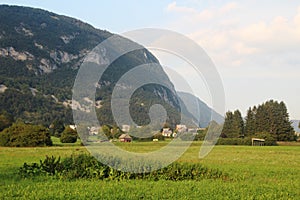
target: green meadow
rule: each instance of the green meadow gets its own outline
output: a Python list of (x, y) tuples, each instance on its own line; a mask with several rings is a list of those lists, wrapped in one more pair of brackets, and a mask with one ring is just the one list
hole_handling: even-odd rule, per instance
[[(265, 146), (261, 147), (243, 146), (215, 146), (208, 156), (203, 159), (198, 158), (201, 142), (194, 142), (177, 162), (201, 163), (205, 166), (213, 169), (217, 169), (229, 175), (229, 180), (213, 179), (204, 179), (200, 181), (169, 181), (161, 180), (157, 181), (141, 180), (130, 180), (114, 181), (92, 179), (64, 180), (46, 176), (30, 178), (21, 178), (18, 174), (18, 170), (25, 162), (29, 163), (38, 162), (46, 156), (59, 156), (63, 158), (71, 155), (87, 152), (86, 148), (78, 144), (72, 145), (61, 145), (59, 141), (55, 141), (56, 146), (50, 147), (28, 148), (8, 148), (0, 147), (0, 199), (300, 199), (300, 145), (278, 146)], [(147, 142), (117, 143), (121, 148), (132, 151), (144, 152), (157, 149), (167, 144), (167, 141), (163, 142)]]

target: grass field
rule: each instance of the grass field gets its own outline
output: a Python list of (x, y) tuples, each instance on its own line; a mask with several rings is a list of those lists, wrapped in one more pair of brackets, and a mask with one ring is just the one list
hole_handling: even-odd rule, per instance
[[(56, 146), (40, 148), (0, 148), (0, 199), (10, 199), (14, 198), (19, 199), (300, 199), (300, 146), (285, 146), (263, 147), (239, 146), (216, 146), (208, 156), (200, 160), (198, 155), (201, 144), (200, 142), (194, 142), (188, 150), (178, 161), (181, 162), (199, 162), (210, 168), (216, 168), (229, 175), (232, 180), (217, 180), (207, 179), (200, 181), (155, 181), (137, 180), (115, 181), (85, 180), (77, 180), (73, 181), (59, 180), (49, 177), (40, 177), (32, 179), (22, 179), (17, 174), (18, 168), (25, 162), (29, 163), (38, 161), (45, 158), (46, 155), (51, 155), (65, 157), (75, 153), (86, 152), (84, 147), (77, 145), (72, 145), (60, 146), (56, 140)], [(166, 142), (160, 142), (156, 143), (150, 142), (140, 143), (139, 142), (128, 144), (119, 144), (122, 148), (130, 150), (148, 151), (166, 145)]]

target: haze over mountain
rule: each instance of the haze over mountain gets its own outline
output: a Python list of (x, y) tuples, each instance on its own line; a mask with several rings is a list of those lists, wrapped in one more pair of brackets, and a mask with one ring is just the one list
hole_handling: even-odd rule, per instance
[(300, 133), (300, 131), (299, 124), (300, 120), (292, 120), (291, 119), (292, 125), (294, 128), (295, 132)]
[[(79, 68), (87, 54), (102, 41), (114, 35), (104, 30), (95, 29), (90, 25), (75, 19), (38, 9), (24, 7), (1, 5), (0, 10), (0, 111), (4, 110), (12, 114), (15, 118), (34, 123), (50, 124), (54, 119), (61, 119), (66, 123), (73, 123), (71, 105), (76, 111), (87, 112), (86, 108), (77, 102), (71, 102), (72, 96), (71, 91)], [(167, 112), (167, 122), (173, 125), (179, 123), (180, 109), (180, 101), (171, 82), (161, 67), (157, 67), (151, 71), (158, 79), (162, 80), (167, 87), (154, 84), (149, 84), (140, 88), (135, 92), (130, 100), (130, 112), (135, 122), (140, 125), (149, 123), (148, 111), (152, 104), (162, 104)], [(97, 116), (101, 124), (113, 124), (114, 120), (110, 109), (112, 92), (119, 79), (128, 71), (139, 65), (154, 63), (159, 65), (159, 61), (145, 48), (133, 51), (121, 56), (110, 65), (98, 82), (95, 97), (95, 103)], [(209, 123), (207, 115), (210, 109), (200, 102), (201, 118), (201, 127)], [(100, 59), (107, 59), (104, 52)], [(91, 99), (87, 97), (85, 102), (89, 103)], [(123, 45), (118, 48), (127, 48)], [(182, 109), (186, 110), (183, 105)]]
[(190, 113), (194, 118), (199, 120), (199, 126), (202, 127), (207, 127), (212, 120), (220, 124), (224, 122), (224, 117), (219, 114), (212, 109), (206, 104), (197, 97), (189, 93), (183, 92), (177, 92), (178, 96), (180, 97), (181, 101), (183, 101), (186, 107), (182, 110), (183, 114), (184, 112), (188, 117)]

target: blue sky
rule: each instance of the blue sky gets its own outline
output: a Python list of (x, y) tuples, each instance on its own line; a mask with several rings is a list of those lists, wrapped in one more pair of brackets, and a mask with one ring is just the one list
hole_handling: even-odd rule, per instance
[[(219, 0), (198, 0), (174, 1), (170, 0), (152, 1), (74, 1), (41, 0), (14, 1), (2, 0), (2, 4), (21, 5), (45, 9), (60, 14), (68, 15), (89, 23), (98, 28), (107, 30), (116, 33), (120, 33), (134, 29), (149, 27), (169, 29), (183, 34), (192, 39), (204, 48), (215, 64), (223, 81), (226, 97), (226, 110), (240, 109), (244, 114), (249, 106), (257, 105), (269, 99), (282, 100), (287, 104), (292, 119), (300, 119), (300, 97), (298, 93), (300, 89), (300, 2), (296, 0), (283, 1), (277, 0), (266, 0), (262, 1), (254, 0), (229, 1)], [(197, 95), (209, 103), (209, 97)]]

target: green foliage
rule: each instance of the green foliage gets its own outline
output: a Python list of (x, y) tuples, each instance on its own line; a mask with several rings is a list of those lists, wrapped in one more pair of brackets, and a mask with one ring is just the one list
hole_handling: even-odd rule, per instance
[(56, 119), (50, 126), (49, 130), (52, 136), (54, 136), (60, 138), (62, 133), (65, 129), (65, 127), (63, 121), (61, 120)]
[(186, 141), (191, 141), (195, 140), (195, 135), (192, 133), (185, 133), (179, 136), (181, 140)]
[(107, 125), (103, 125), (101, 128), (102, 132), (105, 134), (108, 139), (113, 139), (111, 132), (111, 127)]
[(60, 141), (63, 143), (75, 143), (77, 140), (78, 136), (77, 131), (72, 129), (73, 128), (67, 127), (66, 127), (62, 133), (60, 137)]
[(250, 136), (254, 134), (255, 132), (256, 134), (256, 121), (255, 117), (257, 110), (256, 106), (255, 106), (252, 108), (250, 107), (247, 112), (246, 120), (245, 125), (245, 134), (246, 136)]
[(228, 179), (227, 175), (218, 170), (205, 167), (201, 164), (181, 163), (174, 163), (168, 166), (155, 171), (150, 172), (146, 173), (140, 173), (122, 172), (103, 164), (98, 161), (92, 156), (84, 154), (80, 154), (78, 155), (73, 155), (64, 159), (65, 160), (60, 161), (60, 158), (56, 159), (55, 157), (48, 157), (43, 161), (41, 160), (39, 164), (35, 163), (30, 164), (24, 163), (22, 167), (19, 170), (19, 174), (23, 177), (27, 177), (41, 175), (50, 175), (65, 179), (94, 178), (104, 180), (121, 180), (132, 179), (161, 180), (167, 180), (176, 181), (191, 180), (214, 179)]
[(26, 147), (45, 146), (51, 146), (52, 144), (49, 131), (44, 127), (39, 125), (36, 125), (26, 124), (18, 122), (19, 123), (14, 123), (11, 127), (4, 129), (0, 134), (0, 146), (17, 147)]
[(52, 97), (46, 97), (41, 94), (37, 94), (34, 98), (27, 86), (27, 89), (23, 89), (21, 92), (19, 89), (9, 88), (3, 93), (0, 93), (0, 109), (12, 114), (15, 119), (22, 119), (22, 120), (37, 124), (49, 125), (52, 122), (57, 118), (62, 119), (67, 123), (72, 123), (72, 114), (71, 109), (69, 109), (60, 104), (55, 103)]
[(265, 139), (264, 145), (267, 146), (277, 146), (276, 139), (273, 135), (268, 132), (259, 132), (261, 133), (257, 133), (253, 136), (261, 139)]
[[(129, 133), (132, 136), (133, 140), (142, 141), (152, 141), (154, 139), (154, 135), (153, 135), (151, 127), (147, 126), (144, 126), (140, 127), (131, 127)], [(162, 138), (157, 132), (156, 134), (156, 139), (160, 138), (161, 140)]]
[(10, 126), (11, 126), (14, 121), (13, 116), (8, 113), (5, 111), (4, 111), (0, 113), (0, 132), (4, 129), (9, 127)]
[(246, 137), (244, 138), (219, 138), (216, 144), (219, 145), (244, 145), (248, 146), (252, 144), (251, 139), (250, 137)]
[(165, 139), (165, 138), (162, 134), (162, 132), (159, 132), (153, 135), (153, 139), (158, 139), (160, 141), (164, 141)]
[(270, 134), (278, 141), (295, 141), (296, 139), (293, 128), (289, 119), (289, 115), (285, 106), (284, 102), (280, 102), (280, 103), (276, 101), (270, 100), (257, 107), (248, 110), (246, 121), (246, 135), (250, 136), (258, 132), (266, 132)]
[(226, 113), (225, 120), (221, 136), (230, 138), (234, 138), (243, 137), (244, 135), (244, 124), (243, 119), (239, 110), (237, 110), (233, 113), (229, 111)]
[(55, 175), (62, 167), (62, 166), (60, 162), (60, 156), (57, 160), (55, 156), (48, 157), (50, 156), (46, 156), (46, 158), (42, 161), (41, 159), (39, 165), (38, 163), (34, 163), (30, 164), (24, 163), (23, 166), (19, 168), (19, 174), (23, 177), (33, 177), (41, 175)]
[(205, 138), (207, 130), (198, 130), (196, 136), (195, 137), (195, 141), (203, 141)]

